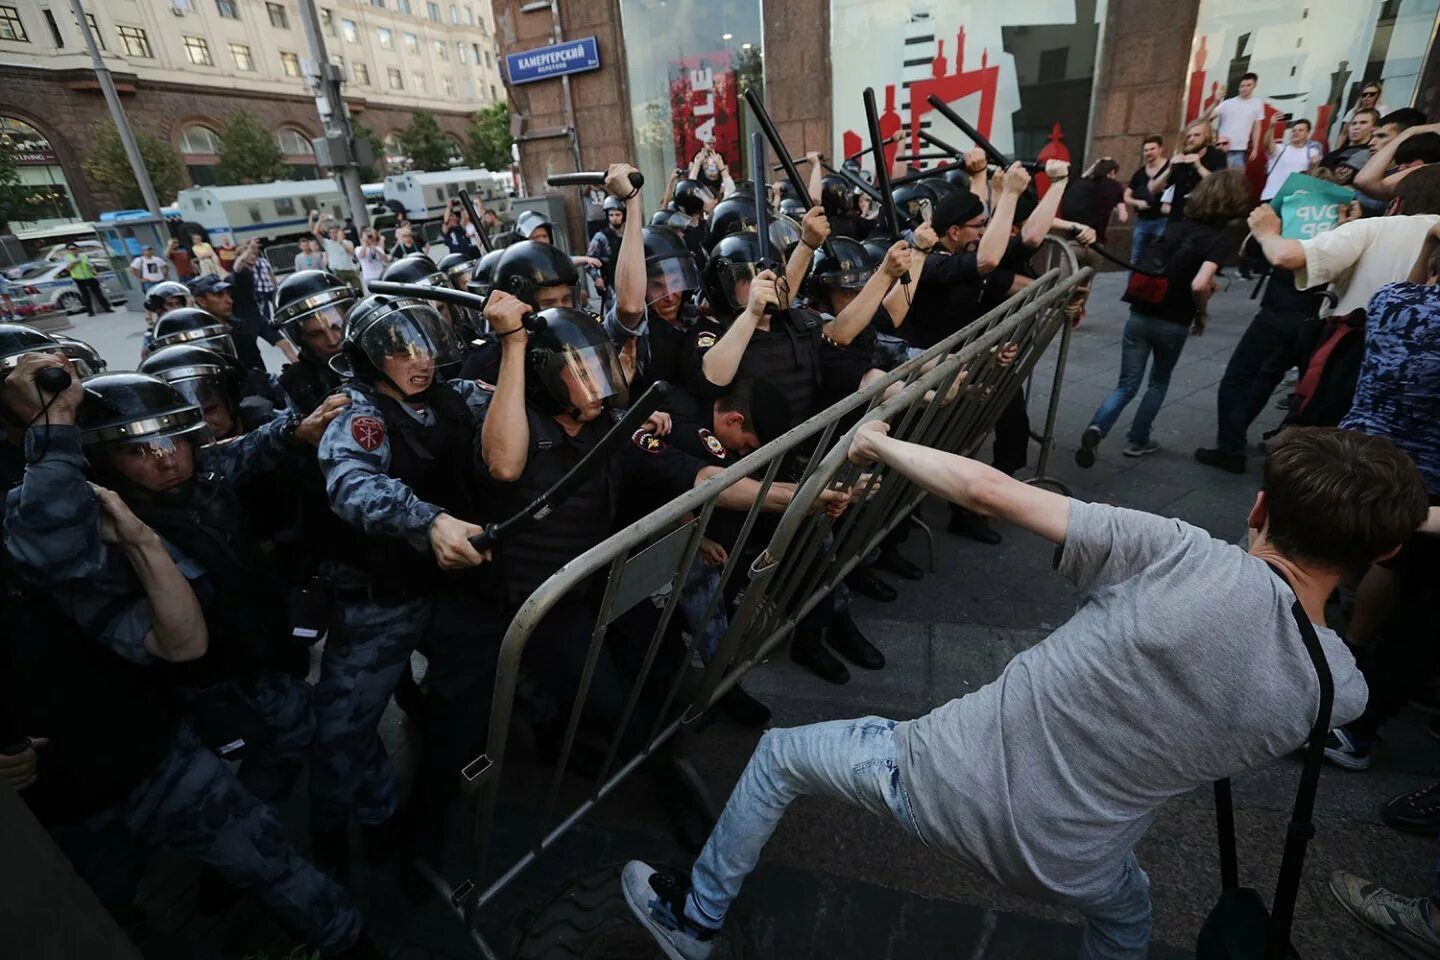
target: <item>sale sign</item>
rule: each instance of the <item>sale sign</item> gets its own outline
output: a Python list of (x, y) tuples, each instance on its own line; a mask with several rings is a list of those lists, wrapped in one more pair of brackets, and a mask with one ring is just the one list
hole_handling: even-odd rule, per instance
[(677, 165), (685, 168), (703, 146), (709, 145), (720, 154), (731, 168), (742, 170), (736, 78), (729, 51), (720, 51), (670, 61), (670, 94)]

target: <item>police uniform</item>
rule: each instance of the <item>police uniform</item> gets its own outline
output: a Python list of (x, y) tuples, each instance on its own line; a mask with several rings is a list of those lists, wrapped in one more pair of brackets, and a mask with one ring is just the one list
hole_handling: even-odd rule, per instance
[[(770, 329), (754, 329), (733, 379), (747, 378), (765, 381), (777, 387), (785, 397), (791, 411), (792, 427), (821, 410), (822, 364), (822, 319), (820, 314), (806, 307), (795, 305), (770, 316)], [(726, 327), (706, 318), (691, 329), (689, 348), (684, 357), (686, 386), (697, 398), (712, 399), (725, 391), (706, 378), (703, 368), (704, 357), (725, 335)]]
[(470, 380), (435, 384), (423, 394), (424, 406), (418, 411), (359, 381), (348, 381), (344, 389), (351, 402), (328, 426), (318, 451), (332, 510), (353, 530), (351, 543), (341, 544), (327, 569), (333, 579), (340, 621), (324, 652), (316, 698), (318, 730), (310, 783), (313, 829), (341, 832), (351, 812), (362, 825), (379, 825), (395, 814), (395, 778), (377, 731), (378, 721), (413, 650), (432, 624), (434, 595), (444, 584), (427, 537), (432, 522), (441, 511), (469, 521), (477, 519), (469, 485), (474, 417), (484, 411), (490, 395)]
[(690, 334), (702, 318), (693, 302), (686, 300), (680, 306), (673, 324), (652, 313), (647, 305), (641, 322), (633, 329), (619, 321), (613, 297), (604, 314), (604, 327), (615, 343), (627, 370), (634, 369), (629, 392), (632, 401), (640, 396), (654, 383), (661, 380), (676, 386), (684, 381), (687, 355), (692, 341)]
[(276, 383), (286, 402), (287, 407), (303, 417), (318, 408), (324, 401), (340, 385), (340, 377), (327, 364), (311, 359), (303, 354), (298, 361), (285, 364), (276, 379)]

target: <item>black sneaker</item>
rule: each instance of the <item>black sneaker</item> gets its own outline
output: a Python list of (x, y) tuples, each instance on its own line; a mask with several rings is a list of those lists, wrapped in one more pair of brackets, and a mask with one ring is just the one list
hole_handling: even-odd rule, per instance
[(732, 721), (742, 726), (754, 728), (762, 728), (770, 722), (772, 715), (771, 709), (765, 704), (757, 700), (737, 684), (718, 700), (716, 704), (718, 711)]
[(1403, 831), (1433, 835), (1440, 832), (1440, 781), (1419, 789), (1396, 797), (1381, 806), (1382, 818), (1387, 825)]
[(831, 648), (855, 665), (868, 670), (879, 670), (885, 665), (885, 658), (881, 651), (868, 641), (848, 613), (843, 613), (833, 619), (827, 633), (827, 640)]
[(804, 636), (797, 634), (790, 647), (790, 656), (793, 661), (806, 667), (822, 679), (833, 684), (842, 685), (849, 681), (849, 672), (845, 665), (829, 651), (815, 634)]
[(1075, 453), (1075, 459), (1078, 466), (1088, 469), (1092, 467), (1096, 461), (1096, 449), (1103, 439), (1103, 433), (1097, 425), (1089, 425), (1082, 434), (1079, 447)]
[(877, 562), (877, 566), (904, 579), (911, 580), (921, 580), (925, 575), (924, 569), (903, 556), (897, 548), (891, 547), (882, 548)]
[(987, 519), (979, 514), (959, 506), (952, 504), (951, 516), (948, 526), (949, 532), (989, 545), (996, 545), (1002, 542), (1002, 536), (991, 527)]
[(1246, 470), (1246, 457), (1242, 454), (1233, 454), (1214, 448), (1199, 448), (1194, 451), (1194, 459), (1201, 464), (1221, 469), (1234, 474), (1244, 474)]
[(659, 873), (642, 861), (629, 861), (621, 873), (621, 886), (627, 904), (639, 922), (651, 935), (669, 960), (708, 960), (713, 949), (716, 931), (704, 928), (692, 922), (685, 914), (684, 908), (689, 886), (674, 875)]
[(895, 601), (898, 597), (897, 589), (867, 567), (859, 567), (850, 573), (846, 578), (846, 583), (859, 593), (878, 601), (887, 603)]

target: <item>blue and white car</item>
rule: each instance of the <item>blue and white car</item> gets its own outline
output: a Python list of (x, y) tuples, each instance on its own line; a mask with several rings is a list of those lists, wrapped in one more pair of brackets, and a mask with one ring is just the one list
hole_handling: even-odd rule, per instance
[[(41, 308), (60, 310), (66, 313), (75, 313), (84, 310), (84, 302), (75, 283), (68, 277), (68, 265), (62, 262), (44, 261), (33, 261), (6, 268), (4, 272), (9, 295), (18, 303), (32, 303)], [(102, 261), (95, 263), (96, 275), (111, 305), (124, 307), (125, 291), (120, 277)]]

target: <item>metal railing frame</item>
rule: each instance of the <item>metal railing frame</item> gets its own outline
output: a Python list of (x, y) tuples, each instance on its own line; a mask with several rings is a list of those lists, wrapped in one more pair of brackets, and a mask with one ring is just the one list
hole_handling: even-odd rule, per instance
[[(500, 646), (485, 753), (463, 768), (462, 775), (478, 793), (474, 835), (481, 873), (485, 872), (524, 650), (533, 632), (555, 605), (601, 571), (607, 571), (604, 593), (546, 801), (543, 833), (524, 855), (481, 889), (469, 879), (453, 887), (433, 872), (430, 879), (465, 921), (482, 956), (498, 956), (476, 929), (475, 915), (648, 759), (775, 649), (927, 496), (924, 490), (882, 467), (864, 473), (847, 461), (846, 450), (858, 424), (879, 418), (890, 422), (892, 436), (967, 455), (984, 441), (1015, 390), (1032, 378), (1035, 365), (1057, 332), (1062, 336), (1034, 482), (1044, 482), (1045, 452), (1051, 444), (1071, 326), (1065, 307), (1092, 272), (1078, 269), (1068, 244), (1048, 239), (1049, 254), (1058, 265), (971, 324), (570, 561), (533, 592), (516, 613)], [(810, 450), (794, 495), (747, 574), (743, 595), (684, 712), (675, 717), (674, 706), (691, 671), (691, 655), (701, 638), (695, 630), (641, 751), (616, 767), (622, 742), (678, 607), (686, 574), (692, 567), (719, 494), (744, 478), (758, 476), (761, 485), (700, 624), (718, 612), (768, 493), (785, 463)], [(664, 596), (664, 606), (621, 715), (593, 790), (577, 808), (556, 820), (560, 792), (609, 625), (634, 605)], [(837, 482), (853, 487), (852, 506), (837, 520), (813, 508), (821, 492)], [(1019, 348), (1013, 364), (1001, 366), (995, 352), (1012, 342)]]

